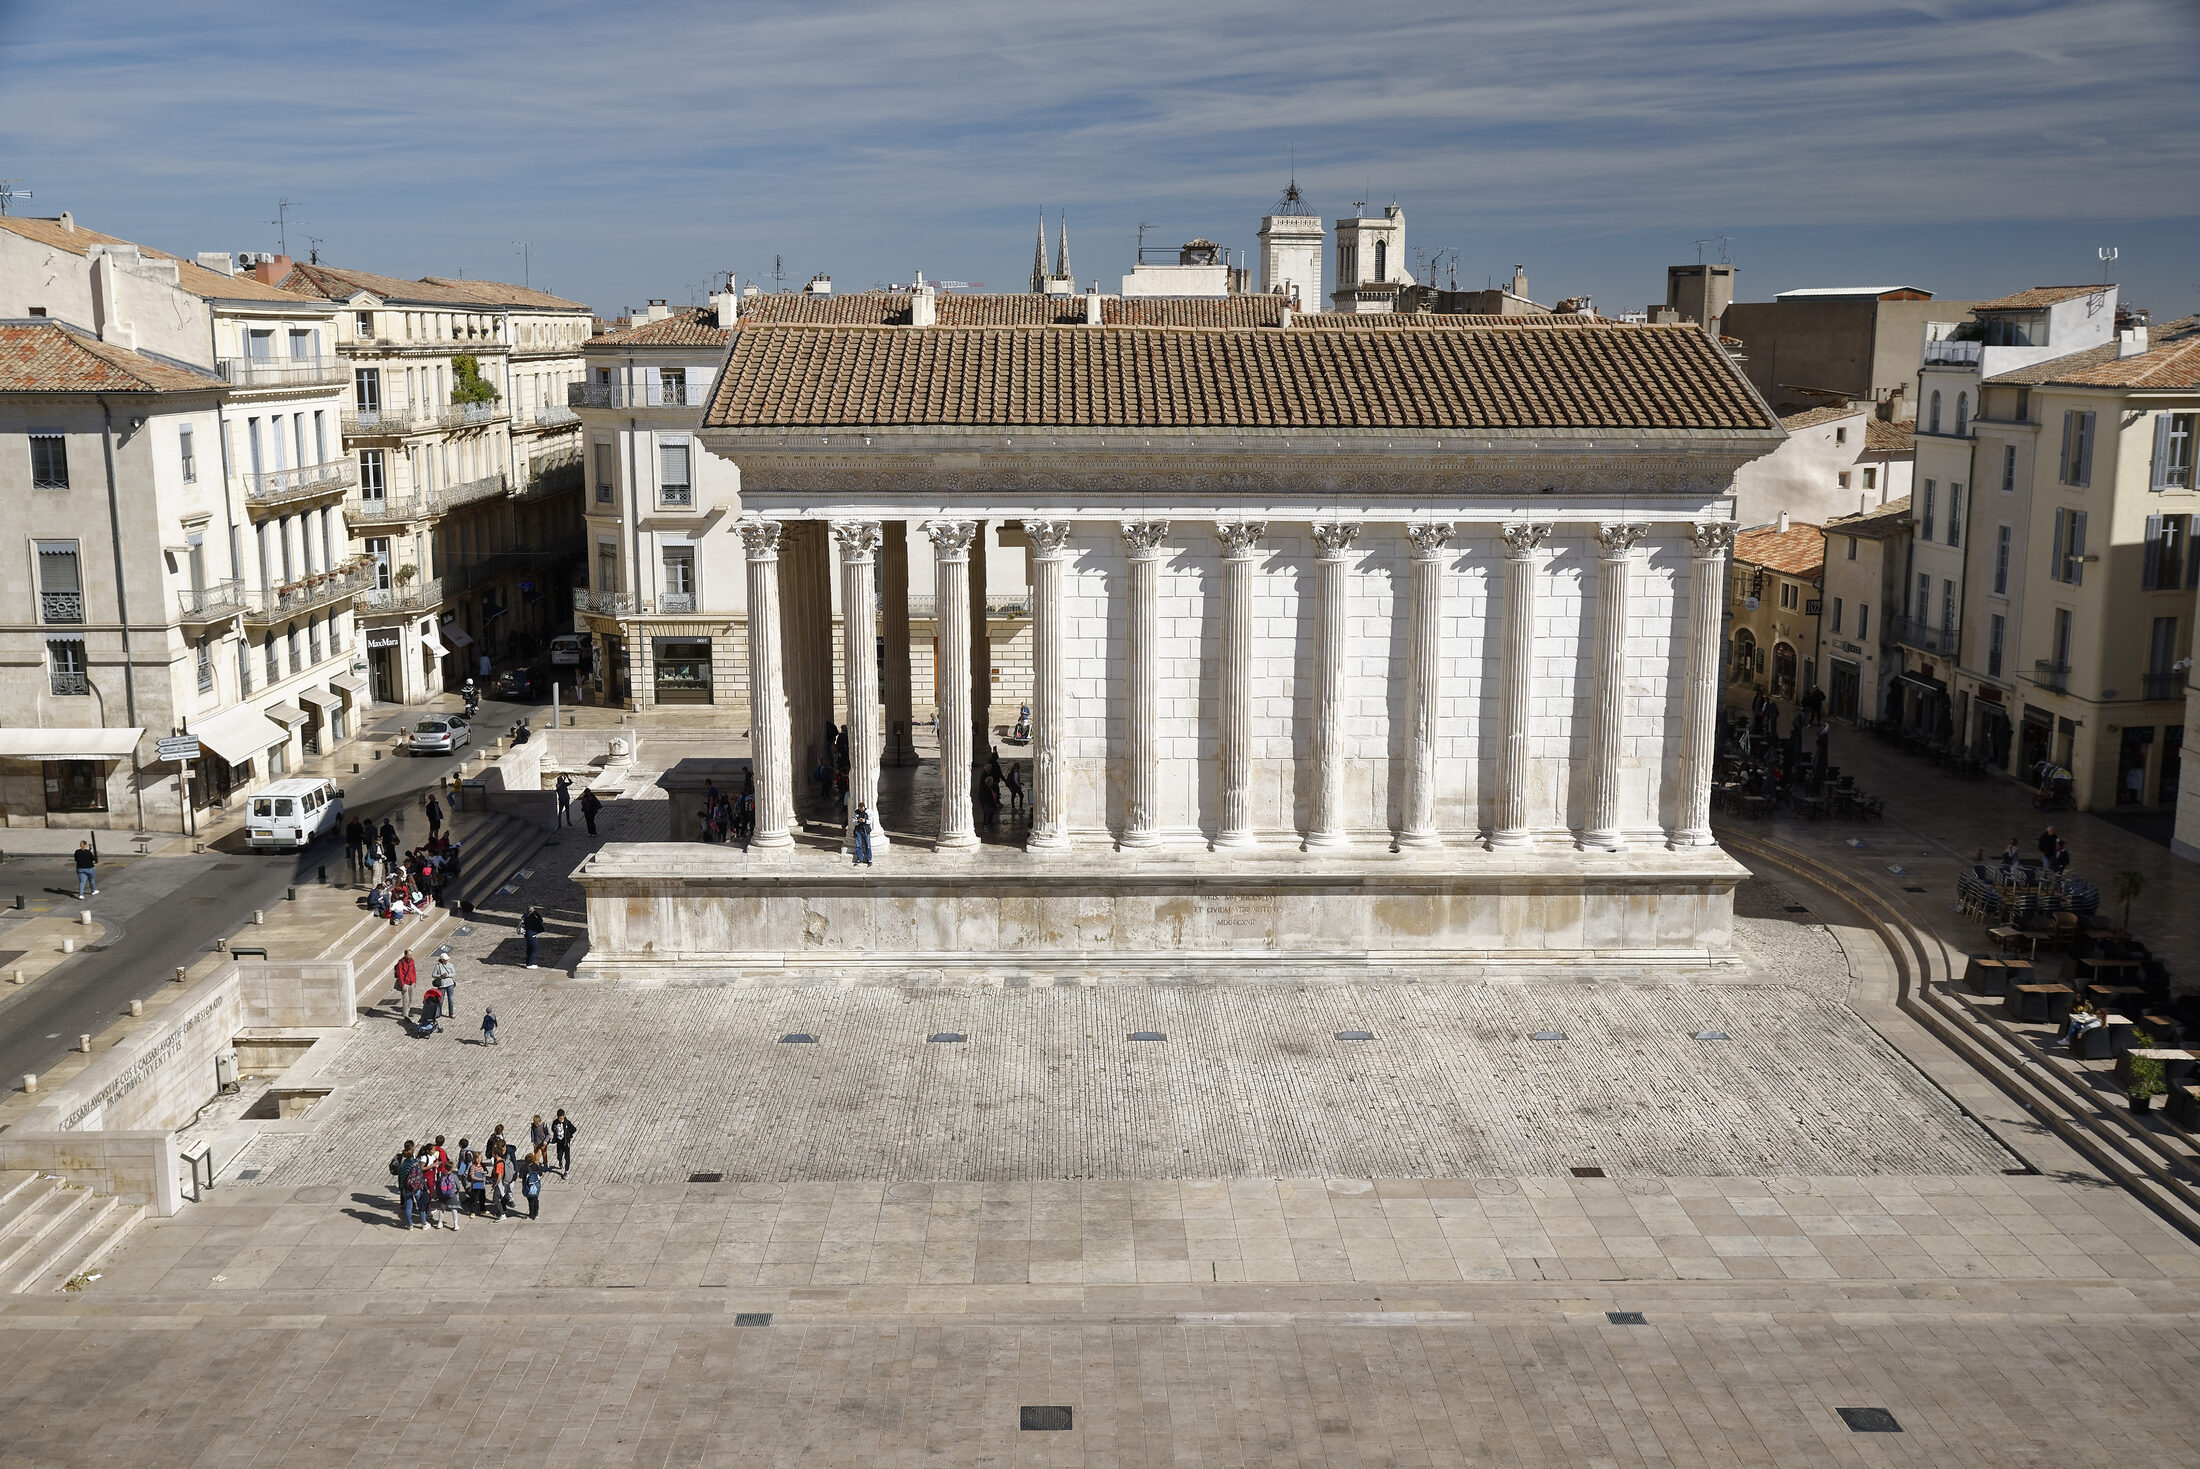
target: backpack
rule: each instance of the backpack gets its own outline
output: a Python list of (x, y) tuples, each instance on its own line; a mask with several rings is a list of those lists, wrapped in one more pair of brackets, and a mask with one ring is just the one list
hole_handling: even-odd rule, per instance
[(438, 1174), (437, 1183), (437, 1191), (444, 1200), (452, 1200), (456, 1198), (458, 1190), (456, 1176), (448, 1171)]
[(401, 1152), (393, 1156), (388, 1166), (390, 1174), (397, 1178), (402, 1178), (411, 1164), (412, 1160)]
[(423, 1191), (428, 1183), (425, 1169), (416, 1161), (408, 1170), (405, 1176), (405, 1185), (408, 1190), (415, 1193)]
[(523, 1195), (531, 1199), (539, 1197), (541, 1189), (541, 1179), (539, 1171), (531, 1170), (526, 1175), (523, 1185)]

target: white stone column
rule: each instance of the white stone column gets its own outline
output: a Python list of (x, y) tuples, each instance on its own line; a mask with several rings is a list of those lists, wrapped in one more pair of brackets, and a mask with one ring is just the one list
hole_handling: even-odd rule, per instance
[(756, 787), (754, 847), (791, 847), (794, 819), (789, 719), (781, 663), (781, 629), (778, 572), (778, 554), (782, 528), (779, 522), (759, 519), (740, 522), (739, 530), (746, 549), (747, 648), (749, 657), (752, 764)]
[(1124, 780), (1125, 814), (1120, 846), (1127, 848), (1153, 847), (1160, 843), (1158, 802), (1159, 744), (1156, 729), (1158, 713), (1158, 571), (1163, 542), (1170, 528), (1167, 521), (1123, 521), (1119, 527), (1129, 555), (1126, 618)]
[(1452, 522), (1414, 523), (1405, 529), (1412, 546), (1408, 641), (1406, 766), (1398, 845), (1403, 849), (1441, 846), (1436, 821), (1436, 750), (1439, 725), (1444, 552), (1456, 532)]
[(906, 521), (884, 522), (881, 575), (882, 633), (884, 644), (884, 765), (899, 768), (918, 765), (913, 738), (913, 711), (908, 579), (908, 541)]
[(1530, 842), (1532, 733), (1536, 592), (1541, 573), (1541, 550), (1553, 528), (1548, 524), (1518, 522), (1503, 525), (1506, 554), (1504, 603), (1501, 611), (1502, 643), (1499, 725), (1500, 746), (1497, 801), (1491, 840), (1492, 848), (1521, 848)]
[(874, 857), (892, 845), (879, 818), (878, 789), (882, 749), (876, 638), (876, 598), (873, 571), (883, 532), (876, 521), (842, 520), (832, 522), (830, 530), (839, 548), (842, 582), (843, 655), (850, 766), (850, 788), (843, 835), (843, 851), (854, 851), (854, 814), (859, 805), (869, 813)]
[(1689, 635), (1686, 663), (1688, 682), (1681, 756), (1682, 788), (1677, 827), (1668, 842), (1673, 849), (1715, 845), (1710, 825), (1710, 804), (1717, 747), (1723, 619), (1727, 559), (1735, 541), (1736, 526), (1725, 523), (1697, 523), (1691, 527), (1692, 548)]
[(1224, 547), (1219, 688), (1219, 737), (1221, 807), (1215, 844), (1218, 849), (1243, 849), (1256, 845), (1251, 808), (1253, 689), (1251, 664), (1254, 641), (1253, 599), (1260, 542), (1266, 527), (1262, 521), (1218, 522), (1216, 529)]
[(1627, 621), (1633, 552), (1650, 531), (1644, 524), (1609, 523), (1600, 526), (1596, 534), (1600, 548), (1597, 633), (1595, 652), (1593, 725), (1591, 735), (1589, 817), (1580, 842), (1581, 847), (1617, 851), (1623, 847), (1621, 802), (1625, 704), (1625, 664), (1628, 634)]
[(976, 527), (971, 521), (941, 519), (925, 522), (924, 529), (934, 543), (939, 703), (937, 714), (941, 785), (938, 848), (942, 850), (974, 850), (979, 846), (973, 824), (970, 695), (970, 637), (969, 554)]
[(1070, 846), (1066, 830), (1067, 797), (1063, 759), (1067, 724), (1064, 637), (1064, 599), (1070, 523), (1030, 519), (1021, 522), (1030, 540), (1033, 605), (1032, 788), (1030, 793), (1031, 817), (1026, 846), (1031, 851), (1064, 851)]
[(977, 520), (968, 563), (968, 600), (971, 611), (969, 634), (969, 719), (971, 727), (970, 764), (973, 772), (983, 768), (992, 747), (991, 721), (992, 673), (988, 603), (989, 540), (988, 522)]
[(1314, 524), (1312, 534), (1316, 544), (1317, 619), (1312, 719), (1313, 790), (1306, 849), (1340, 849), (1349, 843), (1344, 806), (1344, 781), (1346, 748), (1345, 683), (1349, 571), (1345, 559), (1361, 528), (1356, 522)]

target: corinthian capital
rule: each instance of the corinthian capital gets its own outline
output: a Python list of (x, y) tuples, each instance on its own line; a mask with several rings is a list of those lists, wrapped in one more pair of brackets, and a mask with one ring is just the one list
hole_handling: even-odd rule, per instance
[(1023, 528), (1031, 541), (1034, 554), (1041, 559), (1052, 559), (1061, 556), (1066, 550), (1071, 530), (1071, 522), (1036, 519), (1022, 520)]
[(1247, 558), (1255, 554), (1266, 529), (1265, 522), (1249, 521), (1217, 522), (1216, 533), (1224, 544), (1226, 556), (1235, 559)]
[(871, 561), (883, 541), (881, 523), (875, 521), (835, 520), (830, 523), (831, 533), (839, 545), (844, 559), (855, 562)]
[(1455, 535), (1455, 525), (1450, 522), (1425, 522), (1406, 525), (1406, 533), (1413, 546), (1413, 557), (1417, 560), (1436, 560)]
[(1732, 523), (1700, 522), (1691, 525), (1690, 532), (1696, 556), (1703, 559), (1722, 559), (1733, 548), (1737, 529)]
[(1358, 522), (1334, 521), (1313, 524), (1312, 533), (1319, 556), (1324, 559), (1341, 558), (1348, 552), (1356, 540), (1361, 528)]
[(1547, 523), (1513, 522), (1503, 525), (1501, 533), (1506, 543), (1508, 558), (1518, 560), (1528, 560), (1546, 543), (1554, 527)]
[(1598, 526), (1596, 537), (1603, 550), (1605, 559), (1623, 559), (1649, 535), (1650, 527), (1645, 523), (1608, 523)]
[(1157, 556), (1169, 531), (1169, 522), (1160, 520), (1125, 520), (1120, 523), (1120, 531), (1124, 542), (1133, 559), (1151, 559)]
[(967, 559), (969, 548), (976, 532), (976, 522), (967, 520), (935, 519), (923, 522), (922, 529), (934, 543), (936, 558), (942, 561), (958, 561)]
[(782, 531), (781, 522), (758, 518), (738, 522), (738, 530), (745, 546), (748, 558), (754, 561), (776, 560)]

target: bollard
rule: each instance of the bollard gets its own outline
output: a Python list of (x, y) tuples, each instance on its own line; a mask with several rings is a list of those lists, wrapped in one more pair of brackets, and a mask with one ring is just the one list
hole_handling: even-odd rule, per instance
[(265, 921), (264, 910), (253, 910), (253, 914), (251, 922), (255, 925), (264, 925)]
[(88, 1034), (80, 1034), (78, 1049), (82, 1052), (88, 1054), (92, 1052), (92, 1037)]
[(187, 967), (179, 965), (175, 966), (172, 978), (172, 982), (180, 984), (186, 982), (187, 974)]
[(75, 951), (75, 940), (72, 938), (67, 938), (62, 941), (62, 952), (65, 954), (73, 954)]
[(133, 1017), (142, 1017), (144, 1010), (144, 1001), (134, 998), (129, 1005), (129, 1014)]
[(9, 982), (16, 985), (20, 985), (26, 982), (26, 978), (22, 969), (18, 967), (10, 970)]
[(22, 911), (25, 907), (25, 897), (21, 894), (16, 894), (14, 900), (14, 908)]
[(382, 757), (382, 753), (378, 748), (372, 752), (372, 757), (375, 761), (379, 761)]
[(36, 1073), (26, 1073), (23, 1078), (22, 1087), (25, 1093), (35, 1093), (38, 1088), (38, 1078)]
[(329, 884), (328, 870), (326, 865), (321, 865), (318, 869), (320, 884), (325, 885)]
[[(296, 901), (297, 897), (297, 889), (295, 885), (287, 886), (286, 893), (286, 901)], [(324, 882), (325, 880), (325, 871), (324, 873)]]
[(92, 922), (92, 913), (88, 910), (81, 910), (79, 918), (79, 924), (83, 926), (89, 926)]
[(357, 774), (360, 770), (360, 764), (355, 760), (352, 764), (352, 773)]
[[(227, 942), (225, 938), (217, 937), (214, 943), (215, 952), (224, 952), (227, 948)], [(179, 967), (177, 977), (180, 982), (184, 971)]]

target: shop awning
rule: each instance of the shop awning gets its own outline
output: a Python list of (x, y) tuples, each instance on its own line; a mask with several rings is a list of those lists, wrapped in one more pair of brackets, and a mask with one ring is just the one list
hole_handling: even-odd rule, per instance
[(232, 765), (257, 758), (271, 745), (287, 742), (289, 736), (287, 730), (271, 721), (257, 708), (239, 707), (205, 719), (190, 730), (202, 743)]
[(299, 691), (298, 697), (301, 701), (324, 711), (341, 708), (342, 698), (335, 690), (324, 690), (316, 688), (307, 688)]
[(110, 760), (130, 757), (145, 732), (141, 727), (56, 729), (0, 728), (0, 759), (39, 761), (93, 759)]
[(305, 723), (309, 717), (303, 709), (294, 704), (283, 702), (264, 707), (263, 712), (271, 718), (293, 727)]
[(447, 616), (442, 622), (440, 628), (441, 635), (446, 639), (450, 646), (461, 648), (468, 646), (473, 642), (472, 637)]
[(448, 656), (449, 650), (442, 642), (431, 625), (423, 629), (421, 639), (423, 647), (429, 652), (439, 657)]
[(1947, 693), (1947, 687), (1944, 682), (1913, 672), (1904, 672), (1895, 681), (1944, 698)]
[(366, 701), (368, 697), (367, 681), (356, 675), (343, 674), (330, 677), (331, 689), (339, 691), (354, 703)]

